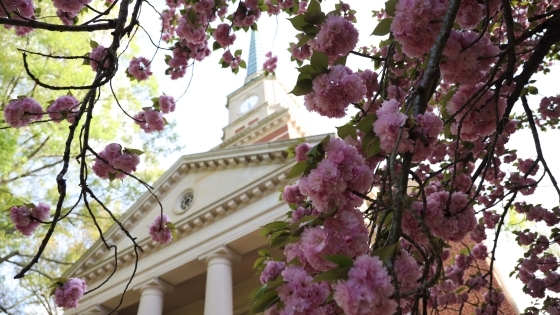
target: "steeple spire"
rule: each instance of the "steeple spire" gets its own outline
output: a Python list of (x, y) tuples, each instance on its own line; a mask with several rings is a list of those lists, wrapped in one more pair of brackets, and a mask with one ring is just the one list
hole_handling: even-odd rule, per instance
[(251, 31), (251, 35), (249, 51), (249, 56), (247, 66), (247, 74), (245, 79), (245, 83), (246, 83), (261, 73), (262, 64), (264, 63), (264, 55), (262, 45), (259, 34), (255, 31)]

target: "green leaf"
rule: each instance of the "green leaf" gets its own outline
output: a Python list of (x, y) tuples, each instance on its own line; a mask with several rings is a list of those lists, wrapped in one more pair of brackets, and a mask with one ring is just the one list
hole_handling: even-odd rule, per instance
[(165, 223), (165, 226), (168, 227), (173, 230), (174, 229), (176, 228), (174, 224), (175, 223), (169, 222)]
[(258, 258), (255, 262), (253, 266), (253, 268), (256, 268), (264, 263), (264, 261), (268, 259), (267, 257), (262, 257)]
[(237, 56), (242, 55), (242, 49), (239, 49), (234, 52), (234, 56)]
[(59, 283), (63, 283), (63, 284), (67, 282), (68, 280), (68, 278), (60, 277), (56, 278), (54, 278), (52, 279), (53, 283), (57, 284)]
[(390, 16), (395, 16), (395, 7), (398, 2), (398, 0), (387, 0), (389, 1), (385, 2), (385, 12)]
[(298, 81), (295, 87), (294, 88), (290, 93), (291, 93), (297, 96), (302, 96), (307, 94), (313, 91), (312, 86), (312, 80), (310, 79), (304, 79), (299, 81)]
[(96, 41), (92, 40), (90, 40), (90, 47), (93, 49), (99, 46), (99, 45)]
[(312, 65), (306, 65), (299, 68), (298, 69), (299, 72), (305, 74), (309, 74), (310, 76), (314, 76), (323, 73), (323, 71), (315, 69)]
[(340, 254), (335, 254), (337, 255), (327, 255), (322, 257), (325, 258), (325, 259), (335, 263), (340, 267), (352, 267), (354, 261), (348, 256)]
[(258, 253), (260, 256), (267, 257), (270, 255), (269, 251), (265, 249), (261, 249), (263, 250), (259, 250)]
[(319, 28), (318, 28), (315, 26), (310, 24), (306, 24), (302, 26), (302, 28), (305, 34), (310, 36), (314, 36), (319, 32)]
[(372, 252), (372, 256), (378, 256), (381, 261), (385, 261), (386, 259), (392, 255), (395, 250), (397, 246), (397, 243), (394, 244), (386, 247), (380, 248)]
[(123, 153), (131, 154), (142, 155), (144, 152), (140, 150), (136, 149), (124, 148)]
[(349, 271), (351, 267), (338, 267), (340, 268), (335, 268), (317, 275), (313, 280), (313, 282), (330, 281), (332, 281), (342, 279), (346, 279)]
[[(285, 221), (275, 221), (262, 226), (262, 228), (266, 229), (277, 230), (286, 228), (289, 224)], [(260, 250), (259, 253), (260, 255)], [(263, 251), (265, 251), (264, 249)]]
[(372, 35), (380, 36), (384, 36), (390, 33), (390, 29), (393, 19), (394, 18), (387, 18), (382, 20), (381, 20), (376, 27), (373, 32)]
[(311, 66), (317, 70), (322, 69), (328, 69), (329, 59), (328, 60), (328, 55), (322, 52), (315, 50), (312, 55), (311, 58)]
[(108, 175), (108, 177), (111, 183), (116, 177), (116, 173), (112, 172), (109, 172)]
[(312, 36), (306, 35), (302, 35), (297, 44), (297, 47), (301, 47), (305, 45), (311, 38), (313, 38)]
[(222, 48), (220, 44), (216, 41), (213, 43), (213, 51), (217, 50), (221, 48)]
[(538, 94), (538, 88), (534, 86), (528, 86), (528, 93), (534, 95)]
[(287, 178), (294, 178), (304, 174), (304, 172), (308, 166), (307, 162), (305, 160), (303, 161), (297, 162), (289, 173)]
[(243, 59), (239, 64), (239, 68), (240, 67), (244, 69), (246, 69), (246, 63)]
[(357, 139), (357, 135), (355, 127), (352, 125), (342, 125), (344, 126), (336, 127), (337, 131), (337, 135), (342, 139), (347, 138), (345, 137), (350, 136), (354, 139)]
[(379, 137), (376, 136), (373, 141), (372, 141), (368, 144), (368, 148), (366, 152), (366, 158), (369, 158), (380, 153), (381, 151), (380, 145), (380, 141)]
[(279, 300), (278, 294), (276, 290), (271, 290), (265, 292), (254, 302), (249, 311), (249, 314), (255, 314), (263, 312)]
[(321, 7), (318, 1), (316, 0), (311, 0), (308, 5), (307, 11), (304, 15), (304, 21), (310, 24), (311, 24), (315, 25), (322, 24), (325, 19), (325, 13), (321, 12)]
[(346, 65), (347, 58), (347, 54), (346, 56), (341, 57), (336, 60), (333, 64), (334, 65)]
[(366, 133), (371, 130), (373, 130), (373, 124), (377, 119), (377, 115), (374, 113), (364, 117), (356, 126), (357, 129), (362, 131), (362, 132)]
[(191, 8), (190, 8), (188, 12), (187, 13), (187, 17), (191, 25), (195, 25), (197, 21), (197, 14), (195, 10)]
[(291, 19), (288, 19), (296, 30), (303, 32), (303, 28), (302, 27), (307, 24), (304, 20), (304, 16), (302, 15), (298, 15)]

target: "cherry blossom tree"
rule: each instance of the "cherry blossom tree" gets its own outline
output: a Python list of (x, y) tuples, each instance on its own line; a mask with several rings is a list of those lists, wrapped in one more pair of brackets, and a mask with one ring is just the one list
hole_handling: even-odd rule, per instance
[[(524, 283), (524, 292), (540, 302), (525, 310), (525, 314), (560, 314), (558, 259), (551, 250), (559, 239), (560, 208), (528, 203), (521, 197), (534, 194), (548, 177), (560, 201), (560, 189), (543, 153), (539, 132), (556, 129), (560, 115), (559, 95), (539, 95), (533, 75), (553, 71), (552, 62), (559, 59), (560, 4), (558, 0), (523, 1), (489, 0), (388, 0), (382, 10), (373, 12), (370, 29), (357, 29), (351, 2), (280, 0), (167, 0), (161, 16), (161, 37), (152, 43), (169, 54), (164, 56), (168, 69), (151, 69), (151, 58), (135, 56), (124, 71), (119, 56), (127, 47), (127, 39), (142, 28), (141, 9), (155, 9), (149, 1), (108, 1), (104, 5), (81, 0), (53, 0), (57, 18), (41, 16), (32, 0), (1, 0), (0, 22), (22, 36), (35, 31), (89, 32), (111, 31), (102, 44), (92, 41), (92, 52), (81, 56), (57, 56), (22, 49), (22, 60), (28, 75), (39, 87), (55, 90), (85, 90), (81, 100), (62, 95), (49, 107), (24, 94), (3, 105), (5, 124), (15, 128), (30, 128), (39, 123), (69, 123), (62, 165), (55, 181), (59, 197), (46, 216), (44, 204), (12, 205), (10, 215), (17, 230), (29, 236), (40, 223), (49, 227), (36, 254), (15, 277), (23, 278), (38, 261), (61, 221), (80, 203), (89, 210), (92, 203), (100, 205), (127, 234), (137, 253), (141, 248), (89, 185), (91, 178), (140, 181), (151, 193), (151, 186), (134, 175), (141, 152), (118, 142), (95, 148), (89, 141), (90, 130), (103, 119), (92, 114), (104, 87), (122, 70), (133, 81), (143, 81), (159, 70), (175, 80), (183, 78), (194, 63), (205, 59), (212, 51), (222, 54), (221, 65), (236, 73), (245, 66), (241, 51), (230, 51), (238, 31), (256, 30), (260, 15), (286, 14), (299, 35), (288, 45), (299, 72), (292, 94), (303, 97), (307, 110), (332, 118), (346, 117), (349, 106), (358, 111), (337, 131), (338, 137), (327, 137), (314, 147), (304, 142), (287, 149), (296, 161), (289, 177), (298, 180), (284, 188), (282, 198), (293, 209), (285, 221), (272, 222), (262, 228), (272, 247), (282, 249), (284, 257), (273, 257), (266, 249), (255, 264), (261, 273), (262, 287), (254, 291), (251, 312), (270, 314), (423, 314), (444, 311), (498, 314), (505, 298), (498, 288), (493, 273), (496, 248), (509, 211), (546, 226), (546, 232), (514, 231), (525, 252), (512, 274)], [(61, 86), (38, 78), (28, 66), (30, 54), (50, 59), (80, 59), (96, 73), (91, 83), (83, 86)], [(147, 134), (165, 129), (165, 117), (175, 109), (174, 96), (154, 95), (152, 106), (132, 114), (115, 98), (115, 105)], [(62, 307), (75, 307), (88, 287), (81, 279), (54, 280), (55, 302)], [(519, 129), (530, 130), (537, 157), (522, 160), (508, 140)], [(170, 243), (174, 227), (162, 209), (149, 230), (155, 242)], [(76, 158), (80, 166), (77, 201), (68, 201), (67, 173), (70, 160)], [(371, 61), (371, 69), (352, 69), (345, 64), (349, 54)], [(381, 40), (376, 47), (357, 47), (359, 39), (377, 35)], [(270, 53), (262, 69), (268, 76), (275, 72), (277, 59)], [(99, 230), (106, 247), (118, 255), (116, 245), (108, 243)], [(74, 141), (80, 142), (77, 151), (71, 148)]]

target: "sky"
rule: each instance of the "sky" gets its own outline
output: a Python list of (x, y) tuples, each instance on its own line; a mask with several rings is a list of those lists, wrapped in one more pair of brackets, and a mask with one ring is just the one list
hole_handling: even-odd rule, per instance
[[(217, 50), (202, 62), (196, 62), (193, 75), (190, 69), (184, 78), (174, 82), (162, 74), (166, 66), (163, 62), (163, 56), (156, 57), (152, 69), (160, 84), (161, 92), (178, 97), (185, 93), (178, 102), (177, 107), (170, 120), (177, 122), (176, 130), (179, 134), (184, 150), (167, 158), (163, 162), (164, 169), (172, 165), (180, 156), (207, 151), (221, 142), (222, 130), (228, 123), (228, 113), (225, 107), (227, 95), (241, 87), (245, 76), (244, 69), (234, 76), (229, 69), (222, 69), (218, 62), (224, 50)], [(296, 31), (285, 17), (269, 17), (265, 13), (259, 22), (259, 30), (264, 52), (272, 51), (278, 58), (277, 78), (290, 90), (294, 85), (297, 75), (296, 64), (291, 62), (287, 43), (294, 41)], [(496, 264), (505, 281), (505, 285), (511, 292), (521, 311), (532, 301), (521, 290), (521, 282), (507, 277), (517, 260), (524, 253), (509, 237), (509, 241), (503, 240), (500, 244)], [(384, 1), (349, 1), (353, 9), (357, 10), (358, 30), (366, 35), (372, 32), (376, 24), (375, 20), (371, 18), (371, 9), (378, 9), (383, 5)], [(560, 135), (559, 130), (551, 130), (540, 134), (544, 155), (548, 160), (553, 173), (560, 175), (560, 163), (555, 162), (560, 151), (557, 140)], [(558, 94), (559, 68), (556, 73), (545, 76), (537, 75), (535, 84), (539, 89), (540, 95), (530, 97), (529, 101), (533, 104), (540, 101), (540, 97)], [(530, 130), (522, 130), (513, 135), (510, 141), (511, 147), (516, 147), (520, 158), (536, 157)], [(312, 134), (335, 132), (334, 126), (343, 125), (348, 119), (329, 119), (313, 114), (306, 125)], [(538, 193), (525, 199), (529, 202), (539, 203), (549, 207), (558, 206), (558, 198), (549, 180), (545, 180)], [(248, 59), (250, 33), (238, 32), (236, 41), (231, 50), (243, 49), (243, 58)], [(151, 35), (156, 39), (159, 26), (159, 18), (147, 5), (142, 13), (144, 21), (150, 20), (154, 24), (146, 29), (154, 30)], [(359, 57), (350, 55), (347, 64), (352, 70), (373, 68), (373, 64)], [(154, 50), (149, 43), (145, 34), (139, 33), (142, 54), (146, 57), (152, 56)], [(362, 35), (358, 46), (369, 45), (377, 42), (380, 38)], [(335, 2), (326, 2), (333, 6)]]

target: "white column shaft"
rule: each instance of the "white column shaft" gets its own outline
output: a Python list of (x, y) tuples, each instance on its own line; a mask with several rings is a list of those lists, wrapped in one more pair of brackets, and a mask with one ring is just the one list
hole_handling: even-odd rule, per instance
[(153, 286), (149, 286), (142, 289), (141, 297), (138, 311), (137, 315), (162, 315), (163, 309), (164, 289), (160, 287)]
[(231, 258), (226, 255), (216, 254), (207, 258), (207, 272), (206, 289), (204, 315), (233, 315), (233, 304), (232, 281), (232, 263)]

